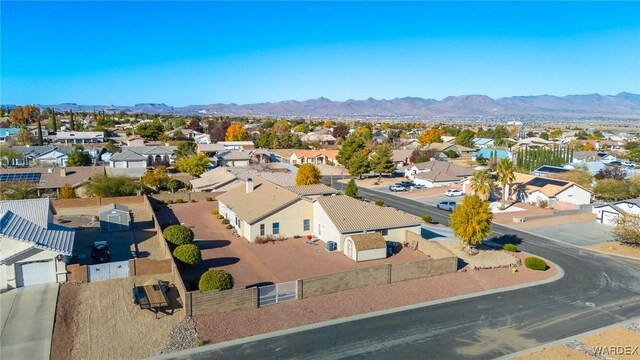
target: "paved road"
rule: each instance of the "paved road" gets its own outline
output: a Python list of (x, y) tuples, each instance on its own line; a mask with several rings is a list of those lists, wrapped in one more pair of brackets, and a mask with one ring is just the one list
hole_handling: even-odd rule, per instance
[(0, 341), (0, 359), (8, 359), (17, 360), (22, 359), (31, 360), (44, 359), (48, 360), (50, 356), (51, 341), (53, 329), (58, 290), (58, 283), (25, 287), (12, 290), (0, 295), (1, 330)]
[[(226, 347), (207, 350), (192, 354), (174, 354), (173, 359), (230, 359), (347, 358), (386, 359), (490, 359), (615, 323), (640, 315), (640, 262), (588, 251), (494, 224), (495, 236), (506, 234), (522, 241), (520, 248), (551, 260), (565, 269), (565, 276), (558, 281), (534, 287), (493, 294), (358, 320)], [(387, 204), (417, 215), (430, 212), (436, 222), (448, 223), (448, 213), (442, 212), (421, 203), (361, 188), (360, 195), (370, 198), (380, 198)]]

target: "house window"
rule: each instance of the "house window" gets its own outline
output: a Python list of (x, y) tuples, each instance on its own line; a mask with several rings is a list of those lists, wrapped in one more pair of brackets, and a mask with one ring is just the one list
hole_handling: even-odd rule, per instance
[(260, 224), (260, 236), (264, 236), (265, 234), (265, 224)]
[(303, 222), (303, 230), (305, 231), (309, 231), (310, 229), (310, 219), (304, 219)]
[(388, 234), (388, 229), (383, 229), (381, 231), (380, 229), (380, 233), (384, 236), (387, 236)]
[(272, 234), (274, 235), (278, 235), (279, 233), (279, 223), (277, 222), (272, 224)]

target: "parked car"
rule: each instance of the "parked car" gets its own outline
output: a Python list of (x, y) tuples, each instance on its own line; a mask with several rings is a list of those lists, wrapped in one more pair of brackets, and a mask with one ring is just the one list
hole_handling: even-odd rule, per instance
[(395, 254), (397, 254), (402, 249), (402, 245), (400, 242), (392, 241), (386, 241), (387, 251), (387, 257), (392, 256)]
[(399, 184), (389, 185), (389, 190), (393, 192), (403, 191), (407, 191), (407, 188)]
[(415, 188), (416, 184), (414, 182), (410, 181), (402, 181), (398, 184), (402, 186), (403, 186), (408, 189), (413, 188)]
[(109, 262), (111, 258), (109, 248), (107, 241), (95, 241), (93, 247), (92, 251), (91, 256), (94, 261), (98, 263)]
[(448, 189), (445, 193), (445, 195), (450, 197), (461, 196), (465, 195), (465, 194), (462, 190), (454, 189)]
[(417, 189), (421, 189), (427, 187), (423, 184), (415, 184), (414, 188)]
[(443, 210), (450, 211), (454, 211), (454, 210), (456, 206), (456, 202), (452, 201), (442, 201), (437, 204), (437, 208)]

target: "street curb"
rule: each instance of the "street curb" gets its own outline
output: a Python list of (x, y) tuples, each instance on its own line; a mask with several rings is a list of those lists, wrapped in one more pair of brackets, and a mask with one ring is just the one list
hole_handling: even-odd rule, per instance
[(541, 235), (525, 230), (509, 226), (501, 223), (497, 223), (498, 225), (506, 228), (511, 229), (548, 240), (573, 247), (583, 250), (585, 250), (601, 254), (606, 255), (629, 259), (631, 260), (640, 261), (640, 259), (638, 258), (624, 255), (620, 255), (603, 251), (582, 246), (570, 243), (560, 240), (543, 235)]
[(634, 318), (617, 323), (572, 336), (562, 339), (547, 343), (531, 348), (507, 355), (502, 356), (494, 359), (495, 360), (505, 360), (512, 359), (546, 349), (560, 345), (563, 345), (572, 340), (576, 340), (584, 337), (597, 334), (613, 328), (622, 327), (632, 323), (640, 322), (640, 317)]
[(554, 265), (557, 269), (557, 274), (551, 278), (534, 282), (488, 290), (434, 300), (416, 304), (407, 305), (400, 307), (355, 315), (337, 319), (271, 332), (223, 342), (171, 353), (155, 356), (147, 359), (170, 359), (182, 356), (191, 355), (203, 352), (220, 349), (228, 347), (296, 333), (340, 324), (404, 311), (416, 309), (468, 299), (532, 287), (549, 283), (559, 280), (565, 275), (564, 270), (556, 264), (545, 259), (549, 263)]

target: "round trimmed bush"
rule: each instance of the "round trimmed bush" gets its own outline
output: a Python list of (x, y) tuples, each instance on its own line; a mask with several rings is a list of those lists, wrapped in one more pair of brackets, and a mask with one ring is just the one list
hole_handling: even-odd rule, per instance
[(183, 245), (192, 243), (194, 239), (194, 234), (192, 230), (182, 225), (171, 225), (163, 230), (163, 234), (166, 240), (171, 243), (177, 245)]
[(191, 199), (190, 201), (191, 203), (195, 203), (197, 201), (195, 199)]
[(171, 200), (167, 200), (166, 203), (169, 204), (174, 204), (174, 201), (170, 199)]
[(382, 200), (378, 199), (374, 201), (375, 205), (379, 206), (383, 206), (384, 204), (384, 202)]
[(423, 222), (428, 223), (432, 223), (433, 219), (432, 221), (432, 216), (427, 214), (423, 214), (425, 215), (422, 215), (422, 218)]
[(177, 204), (181, 204), (184, 203), (184, 200), (181, 198), (179, 198), (175, 200), (176, 205)]
[(197, 265), (202, 261), (201, 252), (198, 246), (194, 244), (188, 244), (184, 245), (180, 245), (174, 250), (173, 255), (177, 260), (185, 264), (190, 265)]
[(224, 218), (225, 217), (221, 214), (216, 214), (215, 216), (217, 217), (215, 218), (220, 220)]
[(207, 197), (204, 199), (208, 202), (209, 202), (213, 201), (212, 197)]
[(544, 260), (537, 257), (532, 256), (525, 258), (525, 259), (524, 263), (526, 267), (530, 269), (535, 270), (543, 271), (547, 269), (547, 265), (545, 261)]
[(219, 211), (217, 210), (212, 210), (211, 213), (213, 215), (218, 215), (219, 213)]
[(232, 289), (234, 285), (234, 281), (232, 276), (227, 272), (223, 270), (219, 269), (210, 269), (204, 273), (201, 277), (199, 281), (199, 288), (200, 292), (217, 291), (221, 291), (225, 290)]
[(506, 243), (508, 244), (504, 244), (503, 247), (504, 250), (510, 252), (517, 252), (517, 246), (514, 244)]
[(223, 219), (222, 221), (223, 222), (221, 223), (226, 225), (230, 223), (231, 222), (227, 219)]

